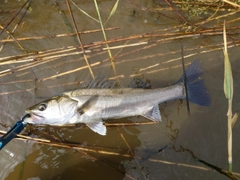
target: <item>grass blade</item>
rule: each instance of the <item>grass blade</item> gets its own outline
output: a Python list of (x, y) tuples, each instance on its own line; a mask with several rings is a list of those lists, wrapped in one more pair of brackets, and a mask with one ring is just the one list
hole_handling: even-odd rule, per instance
[(233, 128), (239, 116), (239, 113), (235, 113), (232, 119), (232, 128)]
[(227, 48), (227, 42), (226, 35), (225, 22), (224, 25), (223, 35), (224, 43), (224, 92), (227, 99), (232, 99), (233, 93), (233, 84), (232, 71), (231, 66), (228, 55)]
[(89, 70), (92, 77), (93, 79), (94, 77), (94, 75), (91, 67), (88, 60), (86, 55), (85, 52), (84, 46), (81, 40), (80, 36), (78, 32), (79, 32), (76, 24), (74, 16), (71, 9), (71, 4), (70, 6), (69, 0), (66, 0), (67, 5), (72, 19), (72, 23), (73, 23), (75, 31), (77, 38), (78, 41), (83, 53), (83, 56), (87, 65)]
[[(100, 13), (97, 2), (97, 0), (94, 0), (95, 7), (97, 12), (98, 16), (102, 31), (104, 38), (105, 41), (107, 41), (107, 37), (105, 32), (104, 25), (103, 25)], [(116, 75), (116, 69), (114, 61), (114, 59), (107, 43), (106, 46), (108, 50), (107, 49), (110, 58), (112, 67), (115, 75)]]
[(225, 20), (224, 23), (223, 33), (224, 45), (224, 91), (225, 95), (228, 100), (228, 110), (227, 114), (228, 118), (228, 172), (231, 173), (232, 173), (232, 129), (234, 125), (237, 120), (238, 116), (238, 114), (234, 114), (234, 117), (232, 114), (232, 108), (233, 90), (233, 81), (231, 65), (229, 59), (227, 49), (227, 42), (226, 33)]
[(104, 24), (105, 25), (108, 21), (115, 13), (118, 6), (119, 0), (117, 0), (110, 13), (107, 19)]
[(95, 21), (99, 23), (100, 23), (100, 21), (90, 15), (86, 12), (80, 8), (71, 0), (69, 1), (79, 10), (84, 14)]

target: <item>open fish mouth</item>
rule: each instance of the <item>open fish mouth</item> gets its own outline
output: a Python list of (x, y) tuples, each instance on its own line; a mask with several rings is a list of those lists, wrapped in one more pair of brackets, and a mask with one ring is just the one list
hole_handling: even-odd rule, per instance
[(26, 113), (27, 113), (31, 116), (25, 119), (25, 121), (28, 121), (26, 122), (33, 124), (37, 124), (35, 123), (39, 124), (43, 123), (43, 121), (44, 117), (39, 115), (35, 113), (26, 111)]

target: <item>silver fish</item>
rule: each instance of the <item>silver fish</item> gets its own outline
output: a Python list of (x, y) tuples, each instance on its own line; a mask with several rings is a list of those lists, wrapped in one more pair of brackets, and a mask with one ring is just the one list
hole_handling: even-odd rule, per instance
[[(35, 124), (62, 125), (67, 124), (84, 123), (91, 129), (101, 135), (106, 135), (106, 127), (103, 123), (103, 120), (114, 118), (119, 118), (140, 115), (145, 117), (153, 121), (161, 121), (161, 117), (158, 105), (163, 102), (175, 99), (185, 99), (186, 95), (183, 76), (174, 84), (165, 88), (147, 89), (134, 88), (106, 89), (81, 89), (63, 93), (62, 95), (53, 97), (29, 108), (25, 111), (31, 115), (31, 117), (25, 119), (25, 122)], [(210, 98), (202, 79), (200, 79), (202, 72), (199, 61), (195, 60), (188, 68), (186, 71), (187, 87), (189, 99), (190, 102), (203, 106), (210, 106)]]

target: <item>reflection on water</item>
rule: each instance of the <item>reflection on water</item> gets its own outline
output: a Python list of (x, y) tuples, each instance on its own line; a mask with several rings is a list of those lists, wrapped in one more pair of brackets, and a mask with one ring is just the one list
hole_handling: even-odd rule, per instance
[[(204, 73), (203, 77), (212, 99), (212, 104), (210, 108), (202, 107), (191, 104), (191, 117), (187, 114), (185, 101), (178, 100), (161, 104), (160, 108), (163, 121), (162, 123), (133, 126), (124, 125), (108, 126), (108, 135), (103, 137), (80, 125), (73, 127), (27, 126), (23, 133), (29, 137), (50, 140), (46, 143), (30, 140), (12, 140), (0, 153), (1, 179), (100, 179), (229, 179), (199, 162), (194, 156), (221, 168), (227, 169), (226, 111), (227, 105), (222, 88), (223, 77), (222, 30), (221, 23), (225, 17), (230, 38), (229, 51), (230, 58), (233, 64), (233, 72), (239, 72), (240, 67), (238, 50), (239, 44), (239, 25), (238, 12), (228, 6), (229, 11), (224, 10), (222, 6), (216, 10), (214, 5), (207, 9), (209, 14), (202, 14), (194, 18), (186, 12), (177, 9), (177, 5), (168, 3), (164, 1), (119, 1), (116, 12), (105, 25), (106, 38), (115, 59), (111, 61), (104, 40), (100, 24), (80, 11), (79, 7), (96, 19), (97, 15), (93, 1), (74, 1), (78, 7), (70, 3), (80, 35), (82, 43), (85, 47), (85, 59), (82, 53), (78, 39), (70, 33), (74, 33), (71, 16), (65, 1), (33, 1), (29, 9), (25, 5), (21, 12), (15, 17), (25, 2), (10, 0), (0, 4), (0, 25), (5, 27), (7, 23), (13, 20), (0, 36), (0, 130), (6, 130), (22, 117), (26, 108), (52, 96), (67, 91), (79, 88), (82, 82), (91, 78), (90, 67), (94, 74), (103, 74), (117, 80), (119, 85), (123, 87), (137, 87), (152, 88), (171, 85), (182, 75), (181, 61), (181, 47), (183, 43), (186, 64), (190, 64), (195, 59), (200, 59)], [(239, 140), (239, 132), (240, 124), (236, 123), (233, 133), (233, 171), (239, 173), (240, 161), (238, 161), (240, 149)], [(100, 8), (101, 18), (105, 21), (116, 1), (97, 1)], [(124, 119), (110, 120), (106, 123), (132, 123), (149, 121), (142, 117), (130, 117)], [(235, 92), (240, 90), (240, 74), (234, 73)], [(239, 93), (235, 93), (234, 97), (234, 111), (239, 111)], [(209, 2), (203, 2), (207, 6)], [(115, 64), (115, 73), (113, 68)]]
[[(4, 179), (12, 172), (16, 173), (16, 178), (21, 177), (21, 171), (25, 168), (24, 161), (25, 161), (27, 156), (33, 152), (32, 147), (33, 143), (26, 143), (15, 140), (13, 140), (13, 141), (6, 146), (6, 147), (1, 150), (1, 161), (0, 165), (1, 171), (0, 177), (1, 175), (1, 179)], [(19, 172), (15, 172), (15, 167), (18, 166), (19, 166), (20, 171)]]
[[(86, 178), (92, 178), (96, 177), (96, 172), (98, 175), (98, 177), (105, 178), (111, 177), (115, 177), (121, 179), (124, 177), (124, 168), (121, 164), (122, 161), (128, 159), (132, 159), (132, 152), (130, 153), (128, 148), (124, 146), (124, 142), (121, 142), (121, 137), (115, 138), (114, 139), (102, 137), (102, 138), (97, 135), (93, 134), (90, 129), (80, 129), (86, 131), (84, 132), (79, 131), (81, 130), (77, 130), (73, 133), (69, 128), (63, 128), (66, 139), (62, 143), (69, 142), (66, 144), (74, 143), (77, 145), (79, 144), (83, 148), (91, 149), (90, 150), (83, 151), (76, 148), (69, 149), (69, 148), (54, 147), (47, 145), (34, 145), (34, 151), (27, 158), (25, 162), (19, 164), (15, 169), (16, 170), (21, 167), (23, 163), (25, 168), (21, 178), (24, 179), (36, 175), (36, 172), (46, 172), (38, 175), (43, 179), (64, 179), (69, 178), (73, 179)], [(137, 138), (137, 134), (133, 135), (126, 135), (126, 139), (135, 139), (136, 146), (140, 146), (139, 141)], [(57, 129), (56, 131), (51, 128), (51, 136), (47, 139), (51, 139), (52, 136), (58, 136), (59, 132), (57, 132), (58, 130), (62, 131), (62, 129)], [(114, 135), (119, 130), (115, 129), (113, 132), (111, 127), (108, 133), (110, 137)], [(10, 173), (8, 177), (10, 179), (17, 178), (16, 173)], [(86, 138), (89, 136), (93, 136), (93, 138)], [(95, 173), (91, 173), (94, 168)], [(91, 150), (96, 150), (95, 152), (89, 151)], [(71, 137), (67, 136), (71, 133)], [(74, 141), (77, 140), (78, 142)]]

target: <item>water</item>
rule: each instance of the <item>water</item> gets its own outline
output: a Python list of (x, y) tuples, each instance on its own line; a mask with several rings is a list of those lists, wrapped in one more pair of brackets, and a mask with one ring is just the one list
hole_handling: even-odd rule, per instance
[[(108, 40), (130, 37), (126, 40), (109, 43), (109, 47), (118, 47), (110, 51), (115, 57), (115, 73), (104, 45), (85, 48), (87, 58), (92, 67), (93, 75), (102, 74), (112, 77), (117, 77), (118, 85), (125, 87), (141, 79), (150, 83), (152, 87), (166, 86), (175, 82), (182, 75), (181, 58), (181, 46), (183, 44), (186, 64), (190, 64), (195, 59), (200, 59), (204, 73), (203, 77), (212, 100), (212, 105), (208, 107), (201, 107), (191, 104), (191, 116), (187, 115), (186, 102), (177, 100), (161, 104), (160, 108), (163, 122), (149, 125), (108, 127), (107, 136), (100, 136), (84, 126), (70, 127), (52, 127), (48, 126), (38, 127), (29, 125), (23, 133), (27, 134), (32, 137), (50, 140), (56, 145), (36, 143), (31, 140), (25, 141), (13, 140), (0, 152), (1, 156), (0, 166), (2, 179), (125, 179), (228, 179), (227, 177), (197, 161), (193, 156), (226, 170), (227, 166), (227, 103), (223, 91), (223, 68), (222, 35), (212, 35), (218, 32), (217, 28), (223, 21), (222, 17), (217, 22), (214, 18), (227, 13), (226, 20), (237, 19), (232, 23), (228, 23), (227, 27), (239, 26), (237, 15), (226, 11), (220, 11), (212, 17), (213, 21), (199, 25), (197, 30), (215, 28), (212, 34), (195, 34), (188, 38), (184, 35), (181, 41), (176, 34), (182, 27), (183, 23), (176, 20), (178, 16), (174, 12), (169, 10), (169, 5), (158, 1), (120, 1), (116, 12), (106, 24), (104, 28), (120, 27), (120, 29), (106, 30)], [(65, 1), (34, 1), (16, 30), (13, 34), (15, 38), (38, 37), (30, 40), (18, 40), (23, 49), (15, 42), (7, 42), (1, 51), (0, 58), (39, 52), (32, 60), (30, 54), (26, 57), (11, 61), (1, 62), (0, 71), (0, 94), (1, 112), (0, 116), (1, 130), (6, 130), (22, 117), (26, 108), (43, 100), (66, 91), (79, 88), (81, 82), (90, 78), (91, 74), (82, 55), (77, 49), (70, 50), (70, 46), (75, 47), (79, 45), (75, 36), (70, 36), (54, 38), (55, 35), (71, 33), (73, 28), (67, 24), (72, 23), (68, 9)], [(240, 111), (239, 96), (240, 83), (238, 43), (239, 39), (239, 30), (228, 30), (236, 34), (229, 35), (229, 53), (234, 75), (234, 88), (233, 112)], [(70, 2), (79, 32), (99, 29), (99, 33), (81, 34), (81, 40), (84, 45), (90, 45), (104, 40), (99, 24), (76, 9)], [(0, 25), (5, 26), (25, 2), (10, 0), (0, 4)], [(240, 126), (238, 121), (233, 130), (233, 171), (240, 174), (239, 137)], [(98, 1), (102, 19), (106, 20), (115, 2), (111, 1)], [(88, 13), (97, 18), (95, 7), (93, 1), (82, 1), (76, 4)], [(116, 122), (120, 123), (149, 122), (144, 117), (130, 117), (122, 119), (106, 121), (110, 123)], [(193, 18), (189, 17), (189, 22), (203, 22), (206, 17), (213, 15), (214, 11), (207, 11), (211, 14)], [(26, 7), (7, 28), (10, 32), (20, 20)], [(76, 146), (89, 149), (82, 151), (76, 148), (66, 147), (66, 145)], [(8, 36), (5, 32), (0, 35), (0, 40), (5, 40)], [(54, 54), (46, 54), (46, 50), (53, 50)], [(188, 17), (183, 12), (179, 11), (184, 18)]]

